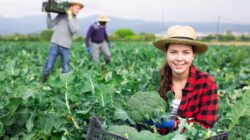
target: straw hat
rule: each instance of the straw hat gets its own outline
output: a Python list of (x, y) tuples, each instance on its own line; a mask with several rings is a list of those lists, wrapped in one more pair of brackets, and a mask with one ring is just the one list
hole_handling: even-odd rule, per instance
[(83, 3), (79, 0), (72, 0), (68, 2), (70, 3), (68, 4), (73, 5), (79, 5), (81, 9), (84, 7)]
[(190, 45), (195, 47), (195, 52), (198, 53), (202, 53), (206, 51), (207, 51), (208, 48), (206, 44), (196, 40), (196, 34), (195, 30), (191, 27), (190, 26), (186, 26), (174, 25), (176, 26), (171, 26), (168, 30), (165, 36), (161, 38), (160, 39), (153, 42), (153, 45), (159, 49), (165, 52), (166, 50), (165, 48), (170, 44), (183, 44)]
[(109, 16), (104, 15), (100, 15), (98, 19), (97, 20), (102, 22), (106, 22), (110, 20), (108, 17)]

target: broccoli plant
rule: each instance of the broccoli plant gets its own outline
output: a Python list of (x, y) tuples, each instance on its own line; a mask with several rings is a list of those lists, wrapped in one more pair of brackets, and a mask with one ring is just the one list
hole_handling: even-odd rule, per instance
[(138, 91), (140, 92), (137, 92), (131, 96), (127, 103), (127, 111), (130, 118), (134, 120), (136, 124), (140, 124), (146, 121), (150, 120), (154, 120), (154, 118), (158, 118), (158, 117), (163, 115), (164, 116), (163, 114), (165, 114), (167, 104), (164, 99), (160, 97), (158, 93), (155, 91), (144, 92)]

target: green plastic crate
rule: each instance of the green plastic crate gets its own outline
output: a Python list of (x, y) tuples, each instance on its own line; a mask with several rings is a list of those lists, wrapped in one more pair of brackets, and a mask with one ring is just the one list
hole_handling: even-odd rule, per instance
[[(101, 124), (98, 118), (94, 117), (92, 117), (91, 116), (90, 121), (88, 128), (87, 135), (87, 140), (129, 140), (125, 138), (117, 135), (115, 135), (104, 130), (101, 126)], [(205, 140), (229, 140), (229, 134), (228, 132), (224, 132), (222, 133), (221, 133), (217, 135), (211, 137)]]
[[(125, 138), (117, 135), (115, 135), (106, 131), (102, 129), (101, 124), (101, 123), (98, 118), (94, 117), (91, 117), (90, 120), (88, 128), (87, 136), (87, 140), (129, 140)], [(211, 137), (205, 140), (228, 140), (229, 138), (229, 134), (228, 132), (225, 132), (221, 133), (217, 135)]]
[(45, 12), (61, 13), (67, 13), (65, 12), (69, 7), (69, 2), (64, 0), (65, 1), (61, 0), (49, 0), (44, 2), (43, 1), (42, 7), (42, 11)]
[(87, 136), (87, 140), (129, 140), (125, 138), (117, 135), (115, 135), (106, 131), (102, 129), (100, 121), (95, 117), (91, 117), (90, 120), (89, 126), (88, 127)]

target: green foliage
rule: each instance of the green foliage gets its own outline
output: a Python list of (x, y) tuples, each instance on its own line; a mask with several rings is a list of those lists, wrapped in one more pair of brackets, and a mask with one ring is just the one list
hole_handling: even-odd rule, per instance
[(110, 40), (117, 41), (121, 40), (132, 41), (153, 41), (155, 39), (155, 35), (154, 34), (144, 33), (136, 34), (130, 29), (120, 29), (116, 30), (113, 34), (109, 36), (110, 38)]
[(125, 121), (123, 122), (128, 121), (129, 121), (130, 124), (135, 125), (135, 123), (128, 115), (126, 111), (122, 108), (116, 108), (115, 113), (113, 119), (117, 121), (117, 120), (120, 121)]
[(235, 105), (234, 104), (232, 109), (231, 107), (231, 109), (226, 115), (224, 119), (225, 120), (229, 120), (230, 122), (229, 126), (228, 127), (229, 131), (230, 130), (240, 123), (240, 119), (243, 117), (245, 117), (249, 118), (250, 116), (250, 111), (249, 113), (250, 107), (250, 101), (249, 103), (250, 97), (250, 90), (248, 90), (245, 94), (244, 92), (240, 100), (237, 101)]
[(224, 34), (215, 35), (217, 34), (212, 35), (214, 34), (209, 34), (208, 36), (200, 38), (200, 40), (205, 41), (213, 41), (215, 40), (224, 42), (231, 41), (248, 41), (250, 40), (250, 36), (249, 34), (235, 35), (232, 31), (228, 31)]
[(227, 131), (231, 131), (230, 136), (235, 138), (239, 138), (240, 137), (244, 139), (248, 139), (246, 134), (250, 134), (249, 129), (250, 131), (250, 125), (249, 127), (250, 119), (250, 111), (249, 113), (250, 107), (250, 101), (249, 103), (250, 97), (250, 91), (248, 88), (247, 90), (241, 93), (241, 97), (234, 103), (236, 104), (232, 104), (230, 109), (227, 112), (225, 116), (225, 117), (220, 121), (224, 123), (224, 127), (226, 127)]
[(121, 38), (125, 38), (126, 37), (135, 35), (134, 31), (131, 29), (119, 29), (115, 31), (114, 34)]
[(40, 32), (40, 40), (45, 41), (50, 41), (51, 38), (53, 33), (53, 30), (49, 29), (47, 29)]
[(125, 40), (132, 41), (139, 41), (144, 40), (144, 36), (140, 35), (131, 35), (133, 36), (128, 36), (124, 37)]
[(82, 37), (84, 36), (75, 36), (74, 35), (73, 40), (79, 42), (84, 42), (85, 40), (86, 39)]
[[(157, 90), (159, 86), (159, 70), (165, 59), (165, 54), (154, 48), (151, 43), (145, 42), (113, 42), (111, 50), (112, 56), (112, 60), (109, 65), (105, 65), (102, 57), (99, 64), (94, 64), (89, 56), (82, 47), (82, 42), (74, 42), (71, 52), (71, 64), (72, 72), (67, 74), (61, 74), (60, 65), (59, 61), (57, 61), (53, 71), (46, 83), (40, 83), (40, 77), (48, 52), (49, 42), (33, 41), (0, 41), (0, 52), (5, 52), (0, 54), (0, 59), (3, 63), (0, 67), (0, 139), (65, 139), (69, 140), (78, 139), (83, 139), (86, 137), (89, 117), (93, 115), (101, 118), (105, 127), (111, 124), (124, 124), (130, 121), (128, 115), (125, 111), (128, 101), (133, 94), (139, 91), (148, 91)], [(250, 85), (249, 57), (250, 51), (250, 46), (209, 46), (209, 50), (204, 54), (197, 57), (194, 64), (200, 69), (211, 73), (215, 78), (218, 85), (219, 103), (219, 116), (218, 121), (213, 129), (217, 131), (230, 131), (230, 135), (233, 139), (237, 136), (242, 139), (249, 139), (249, 117), (242, 111), (248, 103), (244, 98), (249, 99), (245, 97), (246, 91)], [(238, 115), (243, 117), (236, 117), (234, 125), (230, 119), (223, 119), (231, 115), (236, 108), (235, 106), (243, 108), (242, 110), (237, 109)], [(189, 129), (195, 132), (205, 134), (197, 127), (193, 127), (197, 130)], [(188, 138), (197, 137), (188, 133)], [(238, 102), (243, 104), (238, 106)], [(229, 130), (229, 126), (233, 127)]]
[(231, 31), (227, 31), (225, 35), (219, 35), (218, 37), (220, 41), (231, 41), (236, 40), (236, 38)]
[(207, 36), (200, 39), (202, 41), (209, 41), (216, 40), (217, 39), (215, 35), (211, 35), (211, 34)]
[(134, 93), (127, 102), (128, 114), (135, 122), (136, 123), (142, 123), (154, 117), (154, 114), (157, 112), (164, 112), (166, 107), (166, 103), (164, 99), (160, 97), (160, 95), (156, 92), (155, 91), (143, 92), (139, 91), (139, 92)]
[(141, 36), (143, 36), (145, 41), (154, 41), (156, 38), (154, 34), (146, 33), (140, 33)]
[(109, 39), (112, 41), (117, 41), (121, 40), (119, 36), (115, 34), (111, 34), (110, 36), (109, 34)]
[(38, 41), (39, 39), (39, 35), (35, 34), (29, 34), (25, 35), (16, 33), (17, 34), (2, 36), (0, 36), (0, 42), (1, 40), (4, 41)]
[(238, 40), (245, 41), (250, 41), (250, 35), (246, 35), (244, 34), (240, 36)]
[[(152, 48), (149, 44), (141, 42), (135, 42), (131, 44), (127, 44), (120, 42), (113, 42), (113, 46), (111, 50), (113, 55), (113, 59), (110, 65), (105, 66), (93, 64), (85, 51), (81, 46), (82, 42), (73, 44), (71, 55), (71, 63), (72, 73), (66, 74), (60, 74), (60, 63), (56, 63), (53, 73), (50, 76), (48, 82), (41, 84), (39, 80), (42, 68), (46, 60), (48, 47), (48, 42), (0, 42), (0, 48), (1, 52), (5, 52), (0, 55), (0, 59), (4, 61), (4, 64), (0, 66), (0, 84), (2, 88), (0, 88), (1, 97), (0, 102), (0, 110), (8, 113), (6, 105), (11, 97), (23, 99), (16, 109), (12, 107), (13, 113), (9, 114), (5, 117), (5, 113), (0, 113), (0, 131), (2, 136), (11, 138), (24, 139), (50, 139), (54, 138), (61, 139), (83, 139), (87, 129), (88, 120), (91, 115), (96, 115), (110, 123), (114, 116), (116, 108), (125, 106), (128, 98), (136, 91), (151, 90), (156, 89), (158, 83), (152, 75), (153, 72), (158, 71), (154, 68), (148, 68), (148, 66), (152, 67), (157, 66), (158, 61), (156, 61), (158, 54), (155, 53), (148, 55), (146, 50), (150, 49), (150, 52), (157, 52), (157, 50), (151, 50)], [(141, 63), (134, 63), (139, 60), (144, 60), (149, 57), (148, 61), (141, 61)], [(128, 57), (120, 57), (126, 54)]]

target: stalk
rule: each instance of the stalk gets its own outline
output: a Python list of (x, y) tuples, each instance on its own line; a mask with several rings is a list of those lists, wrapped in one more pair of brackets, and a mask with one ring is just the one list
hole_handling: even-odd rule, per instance
[(90, 76), (87, 77), (89, 78), (91, 85), (92, 93), (95, 93), (95, 90), (93, 82)]
[(112, 108), (113, 106), (114, 108), (114, 103), (113, 98), (114, 100), (113, 94), (115, 93), (111, 92), (113, 93), (109, 93), (111, 94), (110, 99)]
[(71, 115), (71, 119), (74, 125), (77, 129), (80, 129), (79, 125), (78, 125), (73, 116), (71, 112), (68, 100), (68, 94), (67, 90), (68, 86), (68, 82), (66, 80), (65, 86), (66, 90), (65, 95), (65, 102), (67, 103), (65, 103), (69, 113)]
[(102, 89), (100, 93), (101, 97), (102, 107), (105, 107), (105, 104), (103, 95), (102, 91)]

